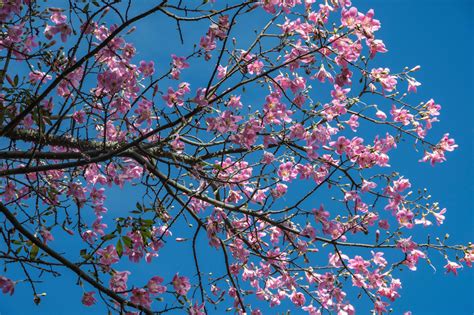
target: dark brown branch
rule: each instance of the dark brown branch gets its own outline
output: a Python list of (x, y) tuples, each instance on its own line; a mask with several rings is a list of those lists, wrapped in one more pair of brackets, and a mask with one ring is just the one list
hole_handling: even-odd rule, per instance
[(75, 264), (68, 260), (45, 244), (30, 232), (16, 219), (15, 215), (8, 210), (1, 202), (0, 204), (0, 211), (4, 214), (6, 218), (19, 232), (51, 257), (58, 261), (88, 283), (120, 304), (132, 307), (141, 311), (147, 314), (151, 315), (154, 313), (146, 308), (126, 300), (111, 290), (105, 287), (100, 283), (95, 280)]

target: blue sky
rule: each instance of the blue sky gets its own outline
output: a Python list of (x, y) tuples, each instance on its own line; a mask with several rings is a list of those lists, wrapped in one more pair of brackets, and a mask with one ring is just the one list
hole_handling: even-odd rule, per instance
[[(474, 238), (474, 230), (472, 165), (474, 161), (473, 130), (474, 81), (472, 75), (474, 68), (472, 53), (474, 48), (473, 29), (474, 2), (457, 0), (373, 0), (353, 1), (361, 12), (374, 7), (376, 16), (383, 23), (377, 37), (383, 39), (390, 52), (378, 56), (378, 63), (396, 70), (421, 64), (421, 69), (415, 76), (422, 84), (413, 100), (417, 102), (431, 98), (443, 106), (441, 121), (432, 132), (432, 139), (438, 139), (446, 132), (450, 132), (459, 145), (458, 150), (448, 156), (448, 162), (438, 165), (433, 169), (430, 165), (417, 162), (423, 152), (415, 153), (407, 142), (391, 159), (391, 166), (410, 179), (414, 187), (427, 187), (435, 199), (448, 209), (447, 218), (442, 228), (420, 231), (435, 237), (450, 233), (450, 243), (466, 243)], [(427, 264), (420, 263), (418, 272), (411, 272), (406, 269), (398, 275), (404, 283), (401, 299), (393, 304), (394, 315), (410, 309), (415, 314), (472, 314), (474, 310), (472, 295), (474, 291), (474, 274), (472, 269), (464, 268), (458, 277), (443, 274), (444, 258), (433, 252), (433, 260), (438, 269), (435, 273)], [(0, 295), (0, 315), (47, 314), (97, 314), (101, 308), (85, 309), (80, 303), (81, 289), (75, 285), (77, 278), (65, 270), (60, 278), (50, 279), (42, 285), (42, 290), (48, 293), (38, 308), (33, 303), (30, 288), (25, 284), (19, 284), (13, 297)], [(177, 34), (163, 34), (159, 32), (160, 22), (152, 16), (142, 22), (133, 36), (141, 58), (148, 60), (161, 60), (169, 56), (178, 43)], [(190, 266), (186, 256), (191, 252), (178, 242), (161, 255), (165, 258), (167, 253), (173, 255), (174, 259), (158, 260), (152, 268), (159, 268), (159, 275), (172, 275), (177, 269), (185, 273)], [(127, 187), (125, 191), (115, 191), (108, 196), (107, 207), (113, 211), (124, 211), (135, 204), (136, 199), (123, 196), (138, 195), (139, 189)], [(214, 252), (210, 255), (203, 253), (202, 262), (211, 270), (221, 263), (221, 253)], [(66, 249), (70, 245), (64, 240), (58, 239), (50, 244), (55, 248)], [(136, 269), (136, 275), (145, 279), (151, 277), (149, 269)], [(190, 71), (185, 78), (192, 82), (199, 82), (199, 73)], [(361, 309), (370, 309), (371, 305), (360, 302)], [(195, 34), (203, 30), (188, 29)], [(267, 310), (263, 314), (273, 314), (274, 310)]]
[[(415, 158), (412, 154), (392, 161), (392, 166), (410, 178), (416, 187), (428, 187), (435, 199), (448, 209), (449, 215), (443, 226), (442, 231), (451, 235), (450, 241), (454, 243), (472, 241), (474, 236), (473, 227), (474, 220), (473, 205), (474, 188), (472, 179), (473, 151), (473, 125), (471, 120), (474, 102), (473, 92), (474, 84), (472, 73), (474, 69), (472, 53), (474, 43), (472, 34), (474, 6), (473, 1), (364, 1), (363, 4), (375, 8), (376, 16), (382, 21), (382, 28), (378, 36), (383, 39), (390, 51), (379, 59), (392, 68), (399, 68), (405, 65), (413, 66), (418, 64), (422, 66), (416, 77), (423, 84), (418, 91), (418, 96), (434, 98), (443, 108), (441, 121), (432, 135), (437, 139), (443, 132), (450, 132), (459, 144), (459, 149), (450, 156), (448, 162), (437, 166), (433, 169), (427, 164), (416, 163)], [(405, 285), (402, 292), (402, 298), (397, 305), (402, 305), (416, 314), (472, 314), (474, 307), (472, 296), (474, 279), (472, 270), (465, 269), (460, 277), (445, 276), (440, 268), (435, 274), (430, 268), (425, 265), (417, 272), (404, 272)], [(441, 228), (438, 233), (442, 235)]]

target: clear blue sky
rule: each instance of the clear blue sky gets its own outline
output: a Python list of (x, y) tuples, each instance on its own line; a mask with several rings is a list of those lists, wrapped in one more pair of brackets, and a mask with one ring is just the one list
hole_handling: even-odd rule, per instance
[[(435, 200), (440, 201), (441, 205), (448, 208), (447, 219), (441, 228), (423, 232), (441, 236), (450, 233), (452, 243), (466, 243), (474, 238), (473, 196), (474, 192), (472, 166), (474, 161), (473, 134), (474, 79), (472, 74), (474, 70), (473, 58), (474, 2), (469, 0), (368, 0), (360, 1), (354, 0), (354, 5), (363, 11), (374, 7), (376, 16), (383, 23), (377, 37), (383, 39), (390, 53), (378, 56), (379, 63), (396, 70), (409, 66), (421, 65), (422, 69), (415, 76), (422, 84), (417, 93), (417, 101), (433, 98), (443, 106), (441, 121), (431, 134), (436, 140), (445, 132), (450, 132), (459, 145), (459, 149), (448, 156), (448, 162), (432, 168), (429, 164), (417, 163), (421, 153), (412, 153), (408, 145), (391, 159), (392, 167), (411, 179), (414, 187), (428, 187)], [(393, 304), (395, 315), (410, 309), (414, 314), (472, 314), (474, 310), (474, 274), (472, 269), (462, 269), (458, 277), (443, 274), (444, 259), (433, 252), (433, 262), (439, 267), (436, 273), (424, 263), (420, 263), (418, 272), (403, 271), (399, 275), (404, 283), (402, 298)], [(83, 308), (80, 302), (81, 290), (75, 283), (77, 279), (65, 270), (62, 277), (48, 280), (42, 287), (48, 294), (38, 308), (33, 303), (30, 288), (25, 284), (19, 284), (13, 297), (0, 295), (0, 315), (52, 314), (99, 314), (100, 308)], [(151, 16), (140, 24), (134, 36), (140, 57), (146, 60), (158, 60), (169, 56), (169, 51), (178, 41), (175, 34), (164, 35), (159, 32), (159, 23)], [(177, 267), (185, 272), (189, 265), (184, 261), (191, 252), (178, 243), (168, 251), (181, 258), (170, 261), (157, 261), (152, 268), (159, 268), (159, 275), (172, 275)], [(123, 199), (124, 193), (118, 191), (109, 195), (107, 206), (113, 212), (127, 209), (127, 201), (132, 208), (136, 200)], [(212, 255), (202, 255), (203, 263), (209, 266), (218, 265), (219, 259)], [(50, 244), (55, 248), (66, 249), (70, 245), (61, 240), (56, 240)], [(199, 73), (190, 73), (187, 78), (192, 82), (199, 82)], [(365, 314), (373, 305), (361, 304), (360, 314)], [(145, 279), (154, 275), (143, 269), (139, 273)], [(128, 188), (126, 196), (137, 195), (137, 190)], [(272, 309), (263, 314), (274, 314)]]

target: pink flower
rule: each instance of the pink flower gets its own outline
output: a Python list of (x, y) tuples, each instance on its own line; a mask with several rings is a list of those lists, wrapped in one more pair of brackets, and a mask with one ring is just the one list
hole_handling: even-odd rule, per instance
[(279, 183), (277, 185), (276, 183), (276, 188), (271, 190), (271, 195), (276, 199), (281, 197), (286, 194), (287, 190), (287, 185)]
[(438, 144), (433, 148), (433, 152), (425, 152), (425, 153), (424, 157), (419, 161), (421, 162), (425, 162), (429, 160), (430, 160), (432, 167), (436, 163), (444, 162), (446, 160), (445, 156), (445, 152), (450, 152), (455, 150), (458, 146), (459, 145), (455, 144), (455, 140), (451, 138), (449, 138), (449, 134), (447, 132), (442, 138)]
[(48, 229), (44, 228), (42, 228), (40, 232), (41, 237), (42, 236), (44, 244), (45, 244), (49, 241), (53, 241), (54, 239), (53, 235), (51, 233)]
[[(202, 48), (207, 52), (209, 52), (213, 50), (217, 47), (215, 38), (212, 34), (208, 34), (210, 35), (202, 36), (199, 43), (201, 48)], [(205, 56), (206, 60), (210, 59), (211, 55), (207, 55)]]
[(107, 224), (103, 223), (102, 222), (103, 217), (101, 216), (97, 216), (96, 220), (93, 222), (92, 227), (95, 233), (96, 233), (103, 236), (105, 233), (104, 229), (108, 228), (107, 227)]
[(91, 306), (97, 302), (94, 296), (95, 292), (91, 291), (92, 292), (84, 292), (82, 299), (82, 304), (84, 304), (86, 306)]
[(28, 114), (23, 120), (22, 122), (25, 128), (27, 129), (31, 129), (34, 123), (35, 123), (31, 114)]
[(277, 93), (272, 93), (266, 97), (266, 102), (264, 105), (264, 123), (275, 124), (281, 125), (283, 121), (284, 122), (288, 123), (292, 121), (290, 116), (294, 113), (290, 110), (287, 110), (286, 105), (280, 101), (280, 95), (276, 94)]
[(407, 189), (411, 187), (411, 182), (410, 184), (409, 179), (405, 179), (404, 177), (400, 177), (400, 178), (393, 182), (393, 189), (398, 192), (402, 192)]
[(52, 79), (52, 75), (48, 75), (44, 72), (38, 71), (33, 71), (29, 73), (29, 79), (32, 84), (36, 83), (39, 81), (41, 82), (39, 83), (43, 83), (47, 80), (51, 80)]
[(421, 258), (426, 259), (427, 257), (422, 251), (415, 249), (413, 249), (408, 253), (406, 258), (404, 264), (407, 265), (410, 270), (415, 271), (417, 270), (416, 266), (418, 262), (419, 258)]
[(203, 302), (200, 306), (197, 302), (195, 304), (188, 309), (188, 314), (191, 315), (206, 315), (205, 309), (205, 305)]
[(334, 143), (334, 141), (329, 143), (330, 145), (331, 146), (335, 148), (335, 152), (339, 155), (342, 155), (348, 148), (351, 144), (351, 141), (343, 136), (340, 136)]
[(241, 107), (243, 106), (240, 100), (241, 96), (231, 96), (227, 104), (227, 105), (237, 109), (243, 108)]
[(421, 85), (421, 83), (412, 78), (409, 78), (407, 79), (408, 83), (408, 92), (412, 92), (416, 93), (417, 91), (417, 87)]
[(370, 265), (370, 262), (365, 260), (360, 256), (356, 256), (352, 259), (350, 259), (348, 260), (348, 264), (347, 266), (351, 269), (357, 270), (356, 271), (357, 273), (361, 273), (363, 274), (367, 273), (367, 267), (371, 266)]
[(300, 90), (302, 90), (306, 89), (306, 79), (297, 75), (296, 74), (292, 81), (291, 79), (290, 87), (291, 91), (295, 94)]
[(254, 195), (253, 193), (252, 200), (253, 202), (261, 204), (264, 204), (265, 199), (267, 198), (266, 193), (268, 190), (268, 188), (264, 189), (258, 189)]
[(455, 150), (458, 146), (453, 138), (449, 138), (449, 133), (445, 133), (439, 143), (436, 145), (443, 151), (447, 151), (451, 152)]
[(149, 61), (148, 63), (142, 60), (141, 62), (140, 60), (140, 65), (138, 69), (143, 75), (145, 77), (147, 77), (153, 75), (155, 71), (154, 67), (154, 63), (153, 61)]
[(396, 77), (391, 75), (390, 74), (390, 70), (387, 68), (379, 68), (375, 69), (372, 69), (371, 74), (372, 81), (373, 80), (377, 82), (380, 82), (384, 90), (388, 91), (389, 92), (393, 91), (396, 87), (397, 83)]
[(359, 117), (355, 115), (351, 115), (350, 119), (347, 121), (345, 122), (351, 127), (352, 131), (356, 132), (359, 125), (358, 119)]
[(237, 143), (249, 149), (257, 140), (258, 133), (263, 129), (262, 122), (256, 119), (252, 118), (247, 121), (242, 130), (238, 133), (231, 135), (230, 140), (235, 143)]
[(345, 85), (351, 85), (352, 83), (351, 79), (353, 74), (347, 67), (343, 67), (345, 68), (342, 68), (340, 73), (336, 75), (335, 82), (338, 86), (342, 87)]
[(233, 132), (237, 131), (238, 127), (236, 123), (243, 119), (239, 116), (233, 115), (231, 111), (225, 111), (218, 117), (212, 117), (205, 119), (208, 124), (207, 131), (215, 130), (220, 133)]
[(272, 163), (275, 159), (273, 154), (271, 152), (267, 152), (265, 151), (261, 160), (262, 163), (268, 165)]
[(145, 99), (142, 99), (138, 104), (138, 108), (134, 111), (138, 116), (136, 121), (139, 125), (140, 124), (145, 121), (149, 124), (151, 124), (153, 102), (149, 101)]
[(382, 40), (374, 39), (376, 40), (367, 40), (367, 44), (369, 45), (370, 49), (370, 58), (373, 59), (377, 53), (384, 53), (388, 51), (385, 46), (385, 45)]
[(457, 269), (461, 268), (463, 267), (459, 264), (455, 262), (450, 261), (448, 260), (447, 264), (443, 267), (446, 269), (446, 273), (452, 272), (456, 277), (458, 274)]
[(247, 66), (247, 71), (248, 69), (249, 74), (254, 74), (254, 73), (258, 75), (261, 73), (264, 65), (262, 61), (258, 60), (255, 60), (255, 61), (251, 63)]
[(421, 216), (423, 217), (420, 219), (416, 219), (414, 220), (415, 224), (420, 225), (418, 224), (422, 224), (424, 228), (425, 227), (432, 225), (432, 222), (428, 220), (427, 220), (425, 216)]
[(369, 181), (366, 181), (365, 178), (362, 182), (361, 190), (362, 192), (366, 192), (377, 187), (377, 184), (373, 182)]
[(432, 152), (425, 152), (425, 153), (424, 157), (420, 160), (418, 161), (423, 162), (430, 161), (430, 163), (433, 167), (436, 163), (441, 163), (445, 161), (446, 160), (444, 152), (440, 150), (435, 150)]
[(447, 211), (446, 208), (444, 208), (438, 213), (433, 212), (433, 214), (435, 217), (437, 224), (439, 225), (443, 224), (444, 220), (445, 220), (445, 216), (444, 215), (446, 212)]
[(137, 263), (139, 262), (141, 258), (143, 258), (145, 251), (144, 252), (145, 247), (141, 233), (138, 231), (132, 231), (134, 232), (129, 232), (128, 231), (127, 236), (131, 239), (132, 243), (131, 249), (130, 247), (126, 247), (125, 252), (127, 256), (129, 256), (130, 261)]
[(185, 147), (185, 143), (180, 140), (180, 137), (177, 133), (173, 141), (170, 142), (171, 146), (175, 152), (179, 154), (183, 152)]
[(465, 262), (468, 267), (472, 267), (472, 263), (474, 262), (474, 249), (471, 244), (469, 249), (465, 252), (465, 254), (464, 258), (461, 259), (461, 261)]
[(400, 297), (399, 293), (397, 292), (401, 287), (401, 283), (399, 279), (396, 279), (392, 278), (391, 282), (389, 287), (387, 287), (385, 283), (380, 286), (377, 292), (379, 294), (387, 298), (392, 302), (399, 297)]
[(403, 208), (397, 211), (396, 216), (397, 219), (400, 225), (408, 228), (412, 228), (413, 227), (413, 223), (412, 222), (414, 217), (414, 213), (407, 209), (403, 207)]
[(54, 26), (48, 25), (47, 24), (44, 30), (44, 34), (47, 39), (51, 40), (53, 36), (59, 33), (61, 38), (62, 43), (67, 41), (67, 37), (72, 33), (72, 30), (70, 26), (66, 23), (62, 23)]
[(397, 109), (395, 105), (392, 105), (392, 108), (390, 112), (395, 122), (399, 122), (406, 126), (410, 124), (414, 117), (412, 114), (410, 114), (409, 110), (401, 108)]
[(430, 99), (424, 106), (428, 111), (429, 115), (434, 116), (439, 116), (440, 114), (441, 107), (438, 103), (437, 105), (433, 99)]
[(417, 244), (411, 240), (411, 237), (407, 238), (400, 238), (397, 242), (397, 247), (402, 249), (401, 250), (405, 253), (407, 253), (409, 252), (417, 247)]
[(110, 289), (115, 292), (123, 292), (127, 290), (127, 285), (128, 277), (131, 273), (128, 271), (116, 271), (112, 276), (110, 280), (109, 285)]
[(380, 315), (387, 312), (387, 310), (386, 308), (389, 304), (385, 302), (378, 300), (374, 303), (374, 311), (375, 311), (377, 315)]
[(316, 77), (320, 82), (324, 83), (327, 78), (331, 83), (334, 83), (334, 79), (332, 75), (326, 70), (323, 64), (322, 63), (319, 70), (313, 78)]
[(190, 290), (191, 286), (188, 278), (184, 276), (179, 276), (178, 272), (173, 278), (172, 283), (175, 290), (179, 295), (186, 295), (189, 290)]
[(0, 277), (0, 288), (2, 291), (2, 293), (7, 294), (13, 295), (15, 287), (15, 283), (11, 280), (5, 277), (1, 276)]
[(87, 230), (83, 232), (81, 236), (83, 240), (90, 244), (93, 244), (95, 241), (97, 237), (97, 235), (94, 231), (90, 230)]
[(300, 292), (293, 292), (290, 297), (292, 302), (297, 306), (300, 307), (304, 306), (306, 300), (304, 294)]
[(151, 299), (150, 295), (148, 291), (142, 288), (136, 288), (132, 290), (131, 302), (135, 304), (143, 306), (149, 308), (152, 302)]
[(108, 70), (104, 72), (98, 74), (97, 78), (98, 84), (96, 95), (100, 95), (104, 93), (112, 95), (118, 92), (123, 86), (126, 79), (123, 72), (117, 68), (112, 70)]
[(105, 266), (110, 266), (110, 265), (118, 262), (119, 261), (119, 257), (116, 250), (114, 245), (109, 245), (104, 249), (100, 248), (97, 252), (97, 253), (100, 257), (99, 263)]
[(173, 60), (172, 62), (174, 67), (181, 70), (182, 69), (190, 68), (189, 67), (189, 63), (186, 62), (186, 57), (179, 57), (173, 54), (171, 55)]
[(184, 101), (182, 98), (183, 94), (179, 93), (179, 90), (175, 92), (173, 89), (174, 88), (169, 87), (168, 89), (168, 93), (162, 96), (162, 99), (165, 100), (168, 107), (178, 106), (182, 106), (184, 105)]
[(371, 252), (373, 256), (372, 260), (376, 265), (381, 267), (384, 268), (387, 264), (387, 260), (381, 256), (385, 255), (384, 254), (383, 252), (376, 252), (371, 251)]
[(358, 16), (358, 12), (357, 8), (353, 7), (352, 6), (349, 10), (343, 9), (341, 13), (341, 23), (342, 25), (352, 29), (353, 28), (356, 26)]
[(307, 315), (321, 315), (321, 311), (312, 305), (307, 305), (309, 306), (305, 306), (301, 308), (309, 314)]
[(61, 24), (66, 22), (67, 20), (67, 16), (61, 13), (63, 12), (60, 11), (53, 11), (52, 16), (51, 14), (50, 19), (53, 23), (57, 24)]
[(82, 110), (80, 110), (73, 113), (72, 117), (77, 123), (81, 124), (85, 123), (86, 119), (86, 113)]
[(220, 79), (224, 78), (226, 76), (227, 72), (227, 65), (226, 67), (222, 67), (220, 64), (217, 69), (217, 77)]
[(5, 42), (14, 43), (18, 43), (22, 41), (23, 30), (24, 28), (24, 23), (22, 23), (18, 25), (13, 25), (8, 28), (7, 33), (8, 34), (7, 41), (4, 41), (5, 44)]
[(51, 39), (52, 37), (58, 33), (62, 34), (61, 35), (61, 40), (62, 42), (66, 42), (68, 36), (72, 34), (72, 30), (70, 26), (66, 24), (67, 20), (67, 16), (63, 14), (59, 11), (54, 11), (50, 18), (51, 22), (52, 21), (55, 25), (56, 26), (46, 25), (44, 32), (44, 34), (47, 39)]
[[(363, 30), (364, 34), (365, 37), (372, 38), (373, 36), (373, 32), (374, 32), (380, 29), (380, 21), (373, 18), (374, 16), (374, 10), (370, 9), (365, 15), (360, 13), (358, 15), (358, 22), (361, 26)], [(352, 1), (349, 0), (344, 0), (347, 3)]]
[(296, 167), (294, 167), (294, 163), (290, 161), (288, 161), (288, 162), (280, 164), (278, 171), (278, 176), (284, 181), (290, 181), (298, 176), (298, 171)]
[(381, 110), (377, 110), (376, 115), (375, 113), (376, 117), (377, 117), (382, 120), (386, 120), (387, 119), (387, 115), (382, 111)]
[(2, 195), (2, 199), (8, 202), (14, 199), (18, 198), (18, 193), (16, 185), (12, 182), (11, 181), (7, 183), (4, 188), (5, 190), (3, 194)]
[(152, 294), (161, 294), (165, 292), (166, 292), (166, 286), (161, 285), (164, 279), (158, 276), (155, 276), (151, 278), (148, 283), (147, 286), (148, 291)]
[(335, 267), (339, 267), (343, 266), (341, 261), (341, 257), (343, 260), (347, 260), (349, 259), (347, 255), (343, 254), (340, 255), (336, 253), (329, 253), (329, 259), (328, 261), (331, 266)]

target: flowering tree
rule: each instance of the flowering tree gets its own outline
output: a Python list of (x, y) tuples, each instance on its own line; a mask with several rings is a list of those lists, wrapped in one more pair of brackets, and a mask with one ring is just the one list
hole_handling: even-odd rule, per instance
[[(203, 314), (228, 308), (239, 314), (262, 314), (288, 300), (293, 309), (301, 309), (312, 315), (325, 313), (354, 314), (358, 294), (369, 301), (375, 314), (387, 313), (389, 303), (398, 298), (401, 282), (396, 276), (400, 269), (416, 270), (418, 262), (432, 264), (428, 256), (441, 254), (446, 260), (446, 271), (456, 274), (463, 264), (470, 267), (474, 259), (474, 247), (448, 244), (446, 239), (414, 239), (413, 230), (442, 225), (446, 211), (424, 191), (411, 191), (410, 181), (390, 168), (390, 155), (402, 139), (412, 143), (420, 153), (420, 162), (441, 163), (457, 146), (448, 134), (433, 140), (427, 135), (442, 109), (432, 98), (413, 106), (407, 99), (420, 85), (414, 76), (419, 67), (392, 70), (372, 65), (378, 54), (388, 53), (383, 41), (375, 36), (381, 25), (372, 11), (360, 12), (347, 0), (182, 1), (60, 1), (61, 7), (47, 7), (48, 2), (29, 0), (0, 1), (1, 38), (0, 107), (1, 164), (0, 173), (0, 258), (4, 266), (0, 282), (2, 293), (13, 294), (16, 285), (31, 286), (35, 303), (40, 303), (48, 284), (38, 282), (44, 277), (72, 271), (83, 289), (82, 303), (87, 307), (100, 302), (111, 312), (122, 314), (180, 312)], [(144, 19), (166, 19), (172, 22), (170, 29), (159, 30), (180, 36), (182, 44), (167, 60), (140, 60), (140, 47), (133, 46), (134, 25)], [(147, 280), (135, 276), (134, 267), (176, 258), (159, 255), (176, 242), (187, 242), (191, 251), (178, 259), (192, 261), (193, 270), (175, 271), (168, 279), (159, 268), (147, 268)], [(134, 209), (106, 209), (107, 198), (125, 198), (136, 202)], [(202, 254), (215, 256), (221, 267), (210, 271)], [(187, 40), (187, 29), (203, 30), (197, 41)], [(255, 31), (241, 26), (257, 18), (261, 26)], [(8, 275), (11, 268), (19, 268), (23, 276), (15, 280)], [(66, 239), (70, 248), (55, 248), (56, 239)], [(192, 74), (193, 86), (182, 78)]]

